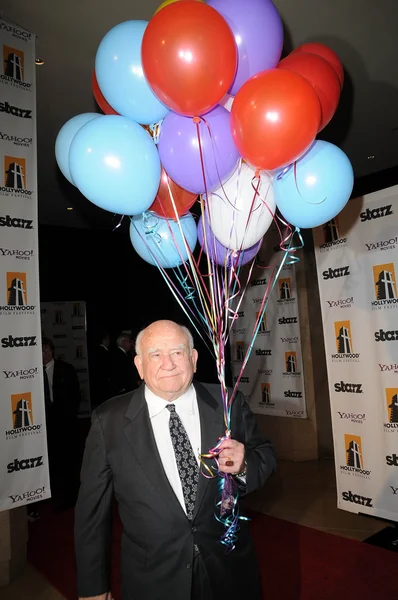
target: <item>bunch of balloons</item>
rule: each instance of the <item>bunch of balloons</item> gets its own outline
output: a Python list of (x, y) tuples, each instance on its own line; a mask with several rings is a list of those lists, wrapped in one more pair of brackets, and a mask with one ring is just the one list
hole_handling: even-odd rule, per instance
[(113, 27), (99, 43), (92, 78), (92, 90), (97, 103), (104, 114), (86, 113), (73, 117), (61, 128), (56, 141), (56, 158), (63, 175), (92, 202), (107, 211), (132, 217), (130, 232), (132, 244), (144, 260), (165, 268), (181, 265), (198, 242), (189, 212), (199, 195), (202, 209), (199, 238), (202, 248), (218, 262), (231, 266), (230, 254), (245, 251), (246, 258), (257, 248), (273, 219), (277, 207), (286, 221), (297, 227), (315, 227), (334, 217), (349, 199), (353, 184), (353, 173), (348, 157), (335, 145), (315, 140), (316, 136), (331, 120), (338, 106), (344, 75), (340, 59), (330, 48), (318, 43), (303, 44), (282, 60), (283, 24), (272, 0), (165, 0), (150, 21), (131, 20)]

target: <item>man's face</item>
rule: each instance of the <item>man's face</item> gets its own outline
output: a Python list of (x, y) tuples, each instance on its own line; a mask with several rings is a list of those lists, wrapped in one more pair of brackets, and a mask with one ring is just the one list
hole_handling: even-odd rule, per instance
[(43, 365), (47, 365), (53, 358), (53, 353), (50, 346), (46, 345), (43, 345), (42, 348)]
[(133, 343), (132, 339), (128, 338), (126, 338), (121, 341), (121, 345), (122, 347), (127, 353), (131, 351), (132, 349)]
[(165, 400), (174, 401), (186, 391), (191, 383), (195, 372), (198, 355), (195, 349), (190, 352), (189, 347), (189, 342), (185, 333), (178, 325), (170, 322), (157, 322), (148, 327), (141, 340), (141, 355), (135, 357), (135, 364), (141, 377), (152, 392)]

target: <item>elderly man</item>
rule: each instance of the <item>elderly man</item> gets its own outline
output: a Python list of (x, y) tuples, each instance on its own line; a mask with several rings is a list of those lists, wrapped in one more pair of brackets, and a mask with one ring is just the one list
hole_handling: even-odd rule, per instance
[[(146, 328), (137, 336), (135, 364), (145, 384), (135, 391), (101, 405), (93, 415), (92, 427), (87, 440), (81, 478), (82, 482), (76, 510), (75, 536), (78, 573), (78, 589), (80, 597), (98, 600), (111, 600), (109, 565), (111, 542), (112, 500), (116, 498), (123, 527), (121, 560), (123, 600), (209, 600), (224, 597), (230, 600), (259, 600), (261, 596), (258, 571), (247, 524), (242, 522), (235, 550), (228, 554), (219, 540), (225, 528), (214, 518), (215, 503), (218, 496), (218, 478), (209, 479), (200, 474), (198, 455), (207, 452), (225, 432), (219, 386), (193, 382), (198, 355), (188, 330), (170, 321), (158, 321)], [(247, 494), (262, 486), (274, 470), (275, 460), (271, 445), (259, 434), (255, 419), (242, 395), (238, 394), (233, 405), (231, 423), (232, 439), (223, 441), (219, 459), (221, 471), (235, 475)]]

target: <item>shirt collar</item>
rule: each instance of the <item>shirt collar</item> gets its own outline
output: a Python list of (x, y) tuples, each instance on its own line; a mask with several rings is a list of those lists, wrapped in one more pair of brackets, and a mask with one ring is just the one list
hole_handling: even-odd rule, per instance
[(126, 350), (120, 346), (117, 347), (125, 354), (127, 354)]
[(164, 410), (168, 404), (175, 404), (177, 411), (180, 415), (183, 413), (190, 414), (194, 413), (194, 398), (195, 390), (193, 385), (191, 384), (184, 394), (172, 402), (170, 402), (161, 398), (155, 394), (145, 385), (144, 394), (148, 407), (150, 419), (154, 418)]
[(100, 347), (102, 347), (106, 350), (108, 350), (108, 349), (104, 344), (100, 344)]
[(47, 371), (48, 370), (52, 368), (53, 368), (54, 364), (54, 359), (53, 359), (48, 363), (47, 364), (45, 367)]

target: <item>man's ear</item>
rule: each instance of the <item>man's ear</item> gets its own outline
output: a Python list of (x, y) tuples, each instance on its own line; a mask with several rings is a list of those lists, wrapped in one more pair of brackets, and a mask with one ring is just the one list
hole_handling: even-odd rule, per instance
[(198, 353), (196, 349), (193, 349), (192, 352), (192, 357), (193, 367), (194, 373), (196, 373), (196, 369), (198, 357)]
[(142, 360), (140, 356), (138, 355), (137, 354), (134, 358), (134, 363), (137, 369), (141, 379), (144, 379), (143, 375)]

